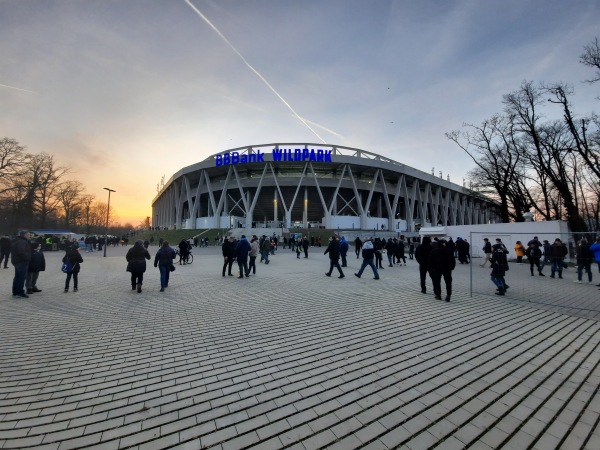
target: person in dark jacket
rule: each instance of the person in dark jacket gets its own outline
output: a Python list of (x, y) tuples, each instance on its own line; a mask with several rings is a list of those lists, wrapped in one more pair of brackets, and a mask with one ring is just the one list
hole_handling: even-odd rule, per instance
[(142, 293), (143, 275), (146, 270), (146, 260), (150, 260), (151, 257), (148, 251), (144, 246), (144, 242), (141, 240), (137, 240), (132, 248), (127, 251), (126, 258), (128, 262), (127, 271), (131, 272), (131, 280), (132, 290), (137, 289), (138, 293)]
[(4, 236), (0, 238), (0, 266), (3, 262), (4, 269), (8, 269), (8, 264), (9, 258), (11, 251), (11, 243), (12, 243), (11, 239), (8, 235), (4, 235)]
[(226, 240), (225, 238), (222, 247), (222, 254), (224, 258), (224, 264), (222, 270), (222, 275), (224, 278), (227, 269), (227, 275), (232, 276), (234, 275), (231, 273), (234, 257), (235, 247), (234, 236), (229, 236)]
[(65, 293), (69, 292), (69, 286), (72, 277), (73, 280), (73, 292), (78, 292), (78, 274), (80, 271), (80, 264), (84, 261), (80, 253), (80, 249), (79, 244), (75, 242), (67, 246), (65, 255), (62, 260), (63, 263), (67, 262), (70, 263), (71, 269), (66, 272), (66, 278), (64, 291)]
[(28, 298), (24, 287), (26, 280), (29, 263), (31, 256), (31, 249), (29, 241), (31, 234), (26, 230), (22, 230), (14, 240), (11, 245), (11, 262), (15, 268), (15, 274), (13, 280), (12, 292), (14, 297)]
[(440, 240), (437, 247), (432, 250), (429, 254), (428, 261), (428, 268), (432, 280), (434, 293), (436, 299), (441, 300), (441, 278), (444, 278), (446, 293), (445, 301), (449, 303), (452, 292), (452, 272), (455, 267), (456, 261), (452, 252), (446, 246), (447, 242), (444, 240)]
[(191, 245), (187, 239), (182, 239), (178, 245), (180, 257), (179, 261), (179, 265), (183, 264), (187, 264), (187, 258), (191, 251), (192, 246)]
[(309, 242), (307, 237), (305, 236), (302, 241), (302, 246), (304, 253), (304, 258), (308, 258), (308, 254)]
[(456, 244), (456, 248), (458, 255), (458, 259), (460, 263), (460, 264), (464, 264), (468, 263), (468, 259), (469, 245), (466, 241), (461, 238), (457, 238)]
[(237, 243), (234, 250), (234, 258), (237, 260), (239, 268), (239, 274), (238, 278), (244, 278), (244, 274), (249, 279), (248, 256), (251, 250), (251, 246), (247, 239), (245, 235), (242, 235), (240, 240)]
[(164, 292), (165, 288), (168, 287), (171, 269), (173, 267), (173, 262), (176, 257), (176, 253), (174, 249), (170, 247), (168, 241), (162, 241), (161, 245), (155, 256), (154, 263), (154, 267), (158, 267), (160, 272), (160, 279), (161, 287), (160, 292)]
[(510, 287), (506, 284), (505, 275), (509, 268), (506, 256), (509, 252), (498, 238), (495, 245), (492, 248), (491, 269), (492, 267), (491, 278), (492, 282), (497, 286), (497, 290), (496, 295), (504, 296), (506, 291)]
[(554, 242), (550, 247), (550, 258), (552, 266), (551, 267), (551, 273), (550, 278), (555, 278), (555, 273), (558, 272), (558, 277), (562, 279), (562, 274), (564, 258), (568, 253), (568, 249), (562, 242), (559, 238), (556, 238)]
[(376, 267), (374, 263), (374, 249), (373, 242), (369, 239), (362, 244), (362, 253), (363, 261), (359, 272), (354, 274), (356, 277), (360, 278), (363, 272), (367, 265), (369, 265), (373, 271), (374, 277), (375, 280), (379, 280), (379, 275)]
[(492, 251), (492, 246), (491, 242), (489, 242), (488, 238), (484, 238), (484, 247), (483, 245), (482, 250), (484, 253), (484, 262), (479, 266), (484, 267), (488, 263), (486, 262), (491, 262), (491, 258), (493, 250)]
[(541, 271), (540, 264), (540, 260), (542, 253), (540, 247), (536, 245), (531, 241), (529, 241), (528, 246), (525, 252), (526, 257), (527, 256), (530, 266), (530, 270), (531, 276), (534, 276), (534, 267), (536, 267), (538, 272), (539, 276), (545, 276)]
[(374, 243), (373, 241), (375, 252), (375, 264), (378, 269), (383, 269), (382, 262), (384, 245), (380, 238), (375, 238)]
[(362, 246), (363, 244), (359, 236), (358, 238), (358, 235), (354, 241), (355, 247), (355, 252), (357, 259), (358, 259), (361, 253)]
[[(416, 248), (415, 253), (415, 258), (419, 266), (420, 282), (421, 288), (421, 292), (425, 294), (426, 292), (426, 276), (429, 271), (429, 254), (433, 248), (431, 244), (431, 238), (428, 236), (424, 236), (421, 244)], [(430, 277), (431, 279), (431, 273), (429, 273)]]
[(394, 261), (398, 256), (398, 245), (397, 240), (398, 239), (394, 238), (392, 239), (388, 239), (387, 243), (386, 241), (385, 249), (387, 253), (388, 263), (388, 267), (393, 267), (395, 261)]
[(591, 265), (594, 260), (594, 253), (590, 250), (590, 246), (585, 238), (582, 238), (577, 247), (577, 272), (578, 278), (576, 282), (581, 284), (582, 280), (583, 270), (587, 271), (588, 277), (588, 283), (592, 283), (592, 274)]
[(335, 235), (330, 238), (329, 245), (323, 254), (329, 254), (330, 263), (330, 267), (329, 272), (326, 273), (326, 276), (330, 277), (334, 267), (336, 267), (340, 274), (338, 278), (344, 278), (344, 274), (341, 268), (339, 263), (340, 253), (340, 243)]
[(32, 254), (31, 259), (29, 263), (25, 286), (27, 290), (27, 294), (30, 294), (43, 291), (37, 288), (37, 280), (39, 276), (39, 271), (45, 271), (45, 259), (44, 254), (41, 250), (41, 246), (38, 242), (31, 243), (31, 250)]
[(349, 247), (349, 245), (347, 241), (343, 235), (340, 242), (340, 254), (341, 260), (342, 262), (341, 267), (347, 267), (347, 258), (346, 258)]

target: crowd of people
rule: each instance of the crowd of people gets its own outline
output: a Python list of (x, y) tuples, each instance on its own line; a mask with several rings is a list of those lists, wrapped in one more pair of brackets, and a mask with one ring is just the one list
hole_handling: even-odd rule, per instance
[[(457, 263), (470, 264), (470, 246), (466, 239), (442, 239), (423, 237), (421, 242), (401, 236), (387, 239), (355, 237), (354, 249), (357, 259), (362, 256), (362, 263), (355, 277), (361, 278), (367, 266), (371, 268), (374, 280), (379, 280), (385, 253), (388, 267), (407, 266), (406, 250), (410, 260), (415, 259), (418, 264), (421, 293), (427, 293), (426, 279), (429, 274), (435, 298), (442, 300), (442, 279), (445, 285), (445, 300), (449, 303), (452, 293), (452, 273)], [(0, 264), (7, 270), (9, 257), (15, 269), (12, 292), (13, 296), (27, 298), (30, 294), (41, 292), (37, 285), (39, 273), (45, 270), (44, 243), (38, 240), (30, 241), (31, 234), (23, 229), (14, 240), (6, 236), (0, 238)], [(257, 272), (256, 260), (260, 254), (259, 263), (270, 264), (270, 258), (278, 250), (279, 239), (274, 235), (270, 237), (252, 235), (250, 239), (243, 235), (238, 239), (232, 236), (222, 238), (221, 248), (223, 259), (222, 276), (236, 276), (232, 271), (234, 262), (238, 267), (238, 279), (248, 278)], [(529, 264), (531, 276), (545, 276), (543, 271), (546, 266), (550, 267), (550, 278), (562, 278), (563, 271), (566, 267), (565, 258), (569, 253), (567, 246), (557, 237), (552, 244), (547, 240), (540, 241), (536, 236), (527, 243), (527, 247), (519, 240), (515, 245), (516, 264), (524, 264), (524, 257)], [(208, 238), (198, 241), (183, 239), (178, 243), (178, 252), (160, 237), (153, 267), (159, 268), (161, 293), (168, 287), (170, 273), (175, 270), (175, 258), (180, 255), (179, 264), (186, 264), (193, 244), (208, 245)], [(493, 245), (488, 238), (484, 238), (482, 267), (491, 266), (490, 279), (496, 287), (496, 295), (505, 296), (507, 291), (506, 275), (509, 270), (508, 257), (509, 251), (499, 237)], [(64, 244), (63, 271), (66, 275), (64, 293), (69, 292), (72, 280), (74, 293), (78, 291), (78, 277), (83, 261), (81, 253), (82, 245), (86, 252), (97, 244), (86, 238), (81, 241), (68, 242)], [(141, 294), (147, 260), (152, 259), (148, 249), (152, 243), (152, 239), (144, 241), (138, 239), (126, 254), (127, 270), (131, 275), (131, 288)], [(583, 238), (576, 243), (577, 283), (583, 283), (584, 273), (588, 283), (592, 283), (592, 264), (597, 263), (600, 272), (600, 237), (593, 244)], [(323, 253), (329, 257), (329, 268), (325, 275), (331, 277), (333, 270), (337, 270), (340, 279), (345, 278), (343, 268), (348, 267), (348, 255), (350, 244), (345, 237), (332, 234)], [(283, 240), (284, 248), (289, 247), (299, 259), (301, 254), (308, 258), (309, 247), (321, 247), (320, 238), (310, 240), (306, 237), (292, 236)]]

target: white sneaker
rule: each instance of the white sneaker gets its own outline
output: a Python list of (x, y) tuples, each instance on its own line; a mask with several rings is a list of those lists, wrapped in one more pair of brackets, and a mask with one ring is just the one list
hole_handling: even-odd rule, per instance
[(575, 280), (574, 282), (578, 284), (581, 284), (583, 282), (579, 280)]

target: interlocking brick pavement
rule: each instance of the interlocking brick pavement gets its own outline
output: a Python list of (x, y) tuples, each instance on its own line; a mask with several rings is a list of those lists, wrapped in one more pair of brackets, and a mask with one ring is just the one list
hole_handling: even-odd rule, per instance
[[(552, 297), (546, 280), (511, 270), (511, 295), (497, 298), (489, 281), (489, 292), (469, 293), (471, 266), (456, 266), (453, 299), (448, 303), (420, 293), (416, 262), (409, 260), (407, 266), (384, 267), (379, 281), (373, 280), (369, 268), (360, 280), (353, 276), (361, 261), (349, 254), (345, 279), (323, 276), (329, 265), (323, 249), (311, 248), (308, 259), (297, 259), (292, 251), (280, 249), (269, 265), (258, 264), (257, 275), (244, 280), (221, 276), (222, 261), (218, 247), (194, 249), (195, 263), (177, 268), (165, 293), (160, 291), (158, 270), (149, 265), (141, 295), (131, 290), (124, 256), (127, 248), (109, 248), (105, 259), (100, 252), (84, 253), (78, 293), (63, 293), (64, 274), (59, 271), (62, 253), (46, 253), (47, 271), (41, 274), (38, 285), (44, 291), (22, 300), (9, 296), (13, 270), (0, 270), (4, 295), (0, 303), (0, 448), (189, 449), (349, 449), (436, 448), (600, 449), (600, 333), (596, 287), (575, 285), (584, 294), (574, 298)], [(539, 283), (532, 296), (518, 286)], [(486, 268), (477, 277), (490, 281)]]

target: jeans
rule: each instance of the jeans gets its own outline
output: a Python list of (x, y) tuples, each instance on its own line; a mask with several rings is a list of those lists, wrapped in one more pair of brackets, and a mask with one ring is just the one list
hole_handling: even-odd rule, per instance
[(248, 272), (249, 274), (252, 269), (252, 272), (255, 276), (256, 272), (256, 265), (255, 260), (256, 262), (256, 256), (249, 256), (250, 259), (248, 267)]
[(30, 271), (27, 273), (25, 287), (26, 285), (27, 290), (30, 290), (37, 287), (36, 285), (39, 274), (39, 271), (34, 272)]
[(393, 263), (394, 255), (388, 251), (387, 255), (389, 266), (393, 266)]
[(247, 278), (249, 275), (249, 270), (247, 260), (239, 260), (238, 258), (237, 263), (238, 261), (239, 273), (239, 278), (243, 278), (245, 274)]
[(341, 257), (342, 267), (346, 267), (347, 265), (347, 263), (346, 254), (340, 254)]
[(12, 291), (13, 295), (21, 294), (25, 294), (24, 286), (26, 279), (28, 270), (29, 262), (25, 261), (26, 262), (21, 262), (14, 264), (15, 270), (15, 275), (14, 275)]
[(552, 264), (551, 269), (551, 276), (553, 276), (557, 271), (560, 278), (561, 277), (562, 277), (563, 264), (563, 260), (559, 258), (555, 258), (551, 260)]
[(225, 274), (226, 270), (229, 275), (231, 275), (231, 271), (233, 262), (233, 258), (231, 257), (224, 257), (224, 263), (222, 271), (223, 277)]
[(165, 288), (168, 287), (169, 280), (170, 274), (170, 264), (169, 266), (159, 265), (160, 276), (160, 280), (161, 288)]
[(330, 268), (328, 274), (329, 275), (331, 275), (332, 272), (334, 267), (336, 267), (339, 272), (340, 276), (343, 277), (344, 275), (339, 263), (339, 260), (335, 259), (336, 260), (330, 259)]
[(65, 285), (65, 290), (68, 290), (71, 278), (73, 279), (73, 285), (74, 289), (78, 289), (78, 272), (68, 272), (67, 275)]
[(445, 284), (446, 290), (446, 294), (449, 299), (452, 293), (452, 272), (450, 271), (444, 272), (430, 271), (430, 275), (432, 280), (434, 295), (441, 297), (441, 280), (443, 276)]
[(582, 281), (582, 276), (584, 268), (588, 275), (588, 280), (591, 284), (592, 279), (591, 262), (592, 261), (588, 261), (580, 263), (579, 262), (577, 269), (578, 281)]
[[(132, 272), (131, 275), (131, 280), (132, 286), (138, 284), (143, 284), (143, 277), (144, 273), (142, 272)], [(75, 289), (77, 287), (76, 282), (77, 281), (74, 281), (74, 285)], [(76, 280), (76, 278), (73, 279)]]
[(491, 276), (491, 279), (494, 284), (495, 284), (500, 291), (504, 291), (506, 289), (506, 285), (505, 281), (504, 276)]
[(269, 262), (269, 251), (262, 251), (261, 254), (261, 261), (264, 260), (267, 265)]
[(370, 259), (363, 259), (363, 261), (360, 269), (357, 275), (360, 277), (362, 274), (367, 265), (370, 266), (373, 271), (375, 279), (379, 279), (379, 275), (376, 266), (375, 266), (373, 258), (368, 258)]

